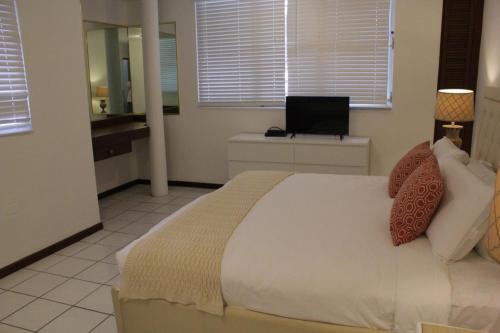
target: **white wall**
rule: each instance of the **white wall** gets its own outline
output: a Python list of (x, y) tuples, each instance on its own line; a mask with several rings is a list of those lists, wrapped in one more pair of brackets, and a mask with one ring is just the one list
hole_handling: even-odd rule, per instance
[(93, 225), (99, 222), (99, 215), (92, 158), (87, 91), (81, 21), (81, 8), (78, 0), (17, 0), (23, 40), (34, 132), (18, 135), (0, 137), (1, 160), (0, 165), (0, 268)]
[(84, 20), (104, 23), (108, 23), (125, 26), (129, 25), (129, 13), (132, 13), (129, 9), (129, 3), (132, 1), (118, 0), (81, 0), (83, 15)]
[[(484, 88), (491, 86), (500, 87), (500, 40), (499, 36), (500, 28), (500, 1), (496, 0), (485, 0), (484, 9), (483, 24), (480, 57), (477, 88), (477, 92), (476, 96), (477, 100), (476, 107), (476, 119), (480, 117), (483, 99), (484, 97)], [(479, 133), (475, 130), (474, 134), (475, 138)], [(481, 121), (475, 121), (476, 127)]]
[[(396, 46), (395, 53), (393, 110), (358, 110), (351, 112), (351, 135), (368, 136), (372, 137), (371, 174), (388, 174), (394, 164), (407, 150), (418, 142), (432, 138), (434, 122), (433, 113), (437, 86), (442, 4), (442, 0), (424, 0), (420, 1), (398, 0), (396, 8)], [(248, 108), (199, 108), (197, 102), (196, 43), (194, 2), (182, 0), (160, 0), (160, 22), (176, 22), (179, 80), (180, 115), (165, 116), (169, 180), (221, 183), (227, 181), (226, 148), (226, 138), (241, 132), (262, 132), (272, 125), (284, 126), (285, 120), (284, 110)], [(138, 24), (140, 16), (140, 2), (129, 1), (124, 7), (130, 25)], [(138, 161), (139, 174), (147, 175), (147, 152), (136, 152), (145, 157)], [(83, 0), (85, 12), (89, 13), (87, 19), (97, 18), (100, 14), (95, 10), (85, 10), (86, 5), (94, 4), (95, 0)], [(103, 21), (111, 23), (116, 19), (111, 15)], [(124, 1), (112, 0), (115, 5)]]
[[(433, 114), (437, 85), (441, 22), (442, 0), (398, 0), (396, 8), (396, 47), (395, 52), (393, 109), (385, 111), (376, 110), (352, 111), (350, 131), (352, 135), (372, 137), (371, 174), (387, 174), (398, 159), (411, 147), (417, 143), (432, 137), (434, 123)], [(160, 0), (160, 22), (176, 21), (178, 53), (180, 115), (166, 116), (167, 160), (170, 180), (222, 183), (227, 180), (226, 150), (226, 139), (240, 132), (264, 132), (270, 125), (284, 126), (285, 120), (284, 110), (247, 108), (200, 108), (197, 104), (197, 81), (194, 1), (182, 0)]]

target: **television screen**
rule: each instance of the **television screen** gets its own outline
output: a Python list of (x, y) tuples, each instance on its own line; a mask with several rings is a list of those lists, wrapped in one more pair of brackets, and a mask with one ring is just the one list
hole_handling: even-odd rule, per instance
[(315, 134), (348, 135), (349, 131), (349, 97), (322, 97), (300, 96), (287, 96), (286, 101), (286, 132), (296, 134)]

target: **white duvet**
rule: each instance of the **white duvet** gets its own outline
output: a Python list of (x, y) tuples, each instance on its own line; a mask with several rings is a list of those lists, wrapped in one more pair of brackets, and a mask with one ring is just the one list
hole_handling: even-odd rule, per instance
[[(261, 199), (237, 228), (227, 244), (222, 263), (222, 290), (226, 304), (286, 317), (352, 326), (374, 328), (399, 332), (414, 332), (417, 320), (448, 324), (452, 301), (448, 267), (432, 254), (429, 242), (425, 236), (398, 248), (392, 245), (389, 230), (389, 220), (392, 201), (387, 194), (387, 177), (345, 176), (310, 174), (297, 174), (288, 178)], [(116, 254), (121, 269), (134, 242)], [(182, 213), (182, 209), (150, 230), (153, 232), (176, 215)]]

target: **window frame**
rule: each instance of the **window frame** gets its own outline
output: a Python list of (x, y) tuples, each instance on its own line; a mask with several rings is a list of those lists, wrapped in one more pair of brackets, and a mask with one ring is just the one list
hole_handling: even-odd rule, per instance
[[(195, 7), (195, 39), (197, 88), (197, 106), (200, 108), (213, 109), (211, 108), (238, 109), (251, 109), (284, 110), (288, 87), (288, 57), (287, 24), (286, 24), (288, 12), (288, 0), (283, 0), (285, 3), (285, 64), (285, 94), (282, 102), (260, 104), (257, 102), (207, 102), (200, 101), (199, 78), (199, 74), (198, 25), (198, 21), (196, 9), (196, 0), (193, 0)], [(383, 105), (351, 105), (350, 110), (392, 110), (394, 67), (395, 27), (395, 0), (389, 0), (389, 32), (390, 45), (388, 45), (388, 57), (387, 102)]]

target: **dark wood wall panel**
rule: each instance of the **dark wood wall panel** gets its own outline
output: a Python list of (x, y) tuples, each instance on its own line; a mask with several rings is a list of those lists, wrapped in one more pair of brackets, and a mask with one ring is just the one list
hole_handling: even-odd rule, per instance
[[(484, 0), (444, 0), (443, 5), (443, 15), (441, 39), (440, 62), (439, 68), (438, 89), (457, 88), (461, 88), (470, 89), (476, 91), (482, 27)], [(469, 152), (471, 152), (473, 123), (462, 123), (464, 126), (461, 136), (463, 140), (463, 149)], [(443, 122), (436, 121), (435, 126), (434, 138), (437, 140), (444, 136), (444, 131), (442, 127)]]

